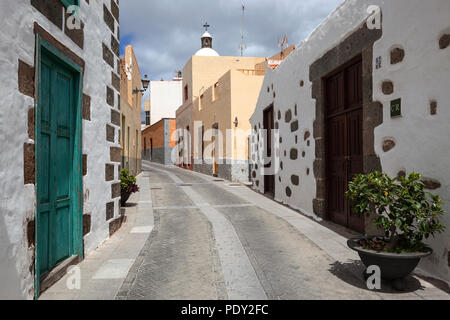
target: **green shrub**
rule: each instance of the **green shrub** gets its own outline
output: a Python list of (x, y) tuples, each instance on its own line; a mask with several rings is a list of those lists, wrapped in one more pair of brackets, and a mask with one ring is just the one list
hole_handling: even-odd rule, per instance
[(138, 192), (139, 188), (136, 184), (136, 178), (132, 175), (131, 175), (127, 169), (122, 169), (120, 173), (121, 187), (121, 192), (124, 193), (131, 193)]
[[(439, 217), (444, 214), (440, 197), (424, 191), (424, 184), (421, 180), (421, 175), (413, 172), (407, 177), (398, 177), (394, 179), (381, 172), (372, 172), (374, 173), (356, 175), (350, 184), (346, 195), (350, 200), (355, 213), (370, 215), (373, 211), (376, 215), (375, 225), (382, 228), (385, 232), (385, 247), (381, 250), (395, 252), (414, 252), (424, 247), (423, 240), (435, 235), (444, 231), (445, 227), (439, 223)], [(378, 242), (377, 249), (381, 249)]]

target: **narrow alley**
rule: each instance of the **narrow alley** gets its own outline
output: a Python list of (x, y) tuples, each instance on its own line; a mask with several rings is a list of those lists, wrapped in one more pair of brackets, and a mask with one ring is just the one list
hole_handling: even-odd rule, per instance
[(326, 227), (241, 185), (171, 166), (164, 166), (143, 161), (143, 172), (137, 179), (142, 191), (131, 198), (126, 209), (127, 222), (118, 232), (79, 264), (81, 279), (80, 289), (69, 290), (67, 285), (71, 272), (43, 294), (40, 299), (130, 299), (134, 300), (177, 299), (185, 300), (228, 299), (234, 300), (295, 299), (341, 299), (348, 300), (371, 299), (450, 299), (448, 294), (416, 276), (408, 276), (405, 292), (394, 291), (387, 283), (382, 282), (382, 290), (368, 291), (362, 273), (364, 269), (356, 254), (346, 246), (346, 238)]

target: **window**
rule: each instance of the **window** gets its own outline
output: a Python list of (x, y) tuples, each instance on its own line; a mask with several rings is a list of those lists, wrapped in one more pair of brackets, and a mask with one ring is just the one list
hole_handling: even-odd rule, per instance
[(188, 99), (188, 86), (187, 84), (184, 88), (184, 101), (187, 101)]
[(78, 0), (61, 0), (61, 1), (66, 8), (68, 8), (68, 7), (73, 5), (80, 6), (80, 1)]
[(219, 82), (216, 82), (213, 87), (212, 97), (212, 101), (218, 100), (217, 99), (217, 89), (219, 86)]
[(204, 160), (204, 125), (202, 125), (201, 130), (201, 159)]
[(147, 126), (150, 125), (150, 111), (145, 111), (145, 123)]
[(204, 96), (203, 93), (200, 97), (199, 102), (199, 110), (202, 110), (203, 104), (203, 100)]

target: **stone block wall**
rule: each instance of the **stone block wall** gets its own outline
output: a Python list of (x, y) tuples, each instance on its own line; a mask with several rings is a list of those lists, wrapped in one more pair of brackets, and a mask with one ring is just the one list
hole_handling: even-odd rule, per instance
[(118, 50), (119, 38), (119, 15), (118, 0), (104, 0), (98, 1), (80, 0), (80, 28), (73, 29), (69, 27), (73, 20), (73, 16), (60, 0), (19, 0), (2, 3), (0, 18), (3, 23), (0, 32), (0, 43), (7, 44), (0, 52), (2, 67), (0, 92), (3, 98), (0, 115), (0, 143), (6, 152), (2, 152), (0, 176), (3, 182), (0, 188), (0, 268), (0, 279), (0, 298), (32, 299), (35, 295), (34, 288), (36, 194), (35, 187), (36, 178), (35, 157), (35, 112), (37, 83), (35, 83), (36, 57), (36, 34), (50, 43), (83, 70), (82, 141), (83, 211), (83, 229), (84, 255), (93, 250), (110, 235), (110, 224), (119, 219), (119, 204), (120, 188), (118, 172), (120, 164), (120, 148), (118, 137), (120, 122), (117, 81), (119, 62)]

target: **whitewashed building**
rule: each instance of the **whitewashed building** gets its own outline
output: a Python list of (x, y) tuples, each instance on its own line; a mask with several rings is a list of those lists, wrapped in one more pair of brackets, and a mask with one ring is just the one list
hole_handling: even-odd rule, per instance
[[(450, 143), (450, 19), (450, 2), (446, 0), (399, 0), (393, 1), (371, 0), (346, 0), (332, 13), (274, 70), (268, 68), (255, 111), (251, 118), (252, 128), (252, 180), (254, 189), (273, 196), (277, 200), (319, 220), (328, 220), (362, 233), (371, 233), (371, 222), (350, 213), (344, 194), (347, 181), (352, 174), (381, 170), (393, 176), (414, 171), (423, 174), (428, 189), (442, 197), (447, 214), (441, 221), (450, 228), (450, 171), (449, 167)], [(420, 269), (423, 273), (450, 283), (450, 229), (429, 242), (435, 253), (421, 262)], [(258, 129), (279, 129), (279, 136), (266, 141)], [(269, 156), (262, 155), (262, 148), (272, 150)], [(264, 157), (267, 169), (259, 162)]]
[(175, 78), (170, 81), (151, 81), (150, 86), (151, 105), (150, 112), (150, 121), (151, 125), (155, 124), (164, 118), (176, 118), (176, 110), (183, 104), (182, 97), (182, 78)]
[(119, 11), (118, 0), (17, 0), (0, 2), (0, 54), (1, 68), (0, 77), (2, 102), (0, 106), (0, 181), (0, 299), (31, 299), (39, 296), (40, 291), (51, 285), (63, 271), (70, 265), (76, 263), (110, 236), (124, 221), (119, 211), (120, 183), (118, 174), (121, 160), (119, 143), (120, 113)]

